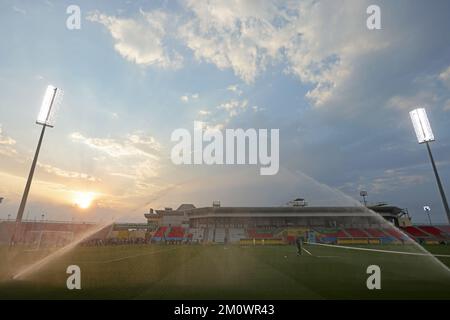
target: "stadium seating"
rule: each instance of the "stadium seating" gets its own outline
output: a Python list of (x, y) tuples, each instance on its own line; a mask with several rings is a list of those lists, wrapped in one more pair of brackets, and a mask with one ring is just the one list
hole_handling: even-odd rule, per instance
[(354, 228), (346, 228), (345, 231), (346, 232), (352, 237), (355, 238), (366, 238), (370, 236), (364, 231), (365, 230)]
[(364, 230), (366, 231), (366, 233), (371, 237), (380, 238), (384, 238), (388, 236), (380, 229), (372, 228), (368, 228)]
[(293, 243), (294, 245), (297, 237), (292, 235), (288, 235), (286, 238), (287, 243), (292, 245)]
[(167, 232), (166, 240), (173, 241), (182, 241), (184, 237), (185, 233), (185, 229), (182, 227), (177, 226), (175, 227), (171, 227), (168, 233)]
[(407, 236), (393, 227), (389, 228), (384, 228), (383, 231), (392, 237), (398, 240), (403, 240), (401, 241), (407, 240)]
[(190, 228), (189, 231), (192, 235), (191, 241), (192, 240), (194, 242), (199, 242), (203, 241), (204, 231), (204, 229), (200, 228)]
[(450, 235), (450, 225), (445, 225), (447, 226), (439, 226), (438, 228), (442, 231), (448, 235)]
[(254, 239), (269, 239), (273, 238), (273, 230), (259, 229), (249, 229), (247, 230), (248, 236), (249, 238)]
[(215, 229), (214, 242), (219, 243), (225, 243), (226, 233), (226, 232), (224, 228), (217, 228)]
[(238, 242), (242, 239), (248, 238), (247, 237), (247, 233), (246, 235), (245, 229), (239, 228), (230, 228), (229, 231), (229, 241), (232, 243)]
[(448, 234), (444, 232), (436, 227), (432, 226), (419, 226), (418, 228), (423, 231), (431, 235), (439, 240), (450, 239), (450, 234)]
[(164, 239), (166, 232), (168, 229), (168, 227), (164, 226), (159, 228), (158, 229), (155, 233), (152, 239), (152, 240), (156, 241), (160, 241)]
[(213, 228), (209, 228), (207, 229), (206, 230), (206, 234), (205, 238), (207, 242), (214, 242), (214, 233), (215, 229)]
[(393, 226), (362, 228), (355, 227), (347, 228), (339, 228), (315, 227), (310, 229), (306, 228), (277, 228), (268, 226), (267, 228), (218, 228), (205, 226), (201, 228), (192, 228), (186, 229), (180, 226), (166, 227), (162, 227), (158, 228), (151, 239), (154, 241), (183, 241), (188, 240), (194, 242), (221, 243), (242, 243), (243, 240), (251, 240), (252, 243), (256, 242), (263, 244), (268, 240), (275, 239), (285, 244), (294, 244), (296, 239), (299, 235), (308, 236), (307, 232), (312, 231), (311, 235), (315, 235), (318, 242), (326, 243), (341, 244), (378, 243), (385, 244), (403, 242), (409, 239), (407, 235), (420, 242), (435, 243), (450, 240), (450, 226), (411, 226), (398, 229)]
[(322, 228), (314, 228), (317, 233), (317, 234), (316, 238), (318, 242), (336, 244), (338, 238), (346, 238), (350, 237), (349, 235), (342, 230), (338, 229)]
[(415, 238), (426, 238), (430, 237), (430, 236), (419, 229), (413, 226), (409, 226), (404, 228), (403, 228), (407, 233)]
[(333, 229), (319, 228), (315, 228), (316, 232), (318, 232), (322, 237), (339, 238), (347, 238), (351, 237), (351, 236), (341, 229)]

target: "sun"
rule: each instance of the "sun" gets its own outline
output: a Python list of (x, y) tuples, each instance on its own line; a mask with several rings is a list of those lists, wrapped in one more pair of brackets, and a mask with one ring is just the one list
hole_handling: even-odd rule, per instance
[(95, 197), (95, 194), (92, 192), (77, 192), (75, 195), (74, 201), (76, 206), (77, 206), (81, 209), (87, 209), (91, 206), (93, 201)]

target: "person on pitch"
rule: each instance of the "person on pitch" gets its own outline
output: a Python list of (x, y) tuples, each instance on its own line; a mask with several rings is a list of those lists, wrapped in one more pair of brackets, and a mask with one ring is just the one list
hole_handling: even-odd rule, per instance
[(303, 252), (303, 237), (299, 236), (296, 238), (297, 254), (297, 255), (301, 256)]

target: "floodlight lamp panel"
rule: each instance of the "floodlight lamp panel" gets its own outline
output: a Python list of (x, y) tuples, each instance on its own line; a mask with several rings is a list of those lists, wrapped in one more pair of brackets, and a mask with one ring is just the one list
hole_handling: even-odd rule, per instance
[(424, 108), (418, 108), (411, 111), (410, 115), (416, 135), (418, 143), (430, 142), (435, 140), (426, 112)]
[(63, 94), (62, 90), (51, 85), (49, 85), (46, 90), (38, 116), (36, 123), (39, 124), (52, 127), (54, 126), (56, 112), (62, 100), (62, 96)]

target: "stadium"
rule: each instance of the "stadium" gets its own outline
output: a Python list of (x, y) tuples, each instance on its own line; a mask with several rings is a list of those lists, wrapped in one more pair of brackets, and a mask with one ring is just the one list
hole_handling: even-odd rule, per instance
[[(212, 300), (244, 300), (258, 301), (292, 300), (296, 316), (304, 313), (297, 300), (450, 300), (450, 208), (446, 194), (450, 177), (450, 85), (450, 1), (382, 1), (265, 0), (89, 1), (29, 1), (7, 0), (0, 11), (4, 43), (0, 65), (0, 287), (0, 299), (147, 299), (155, 302), (141, 309), (153, 317), (162, 300), (201, 300), (186, 303), (187, 310)], [(307, 306), (317, 317), (325, 309)], [(346, 308), (342, 315), (362, 316)], [(416, 306), (396, 309), (416, 311)], [(362, 202), (352, 196), (359, 193)]]
[[(304, 199), (299, 198), (290, 202), (289, 206), (279, 207), (221, 207), (219, 201), (215, 201), (212, 207), (198, 208), (191, 204), (183, 204), (175, 210), (168, 208), (161, 210), (150, 209), (149, 213), (145, 214), (150, 229), (156, 230), (151, 236), (151, 242), (181, 242), (232, 244), (293, 244), (298, 236), (306, 237), (309, 242), (366, 244), (371, 243), (390, 243), (403, 240), (403, 236), (390, 226), (407, 225), (409, 220), (406, 212), (399, 208), (390, 206), (356, 207), (308, 207)], [(415, 232), (415, 227), (407, 226), (405, 231), (412, 232), (421, 241), (432, 241), (447, 240), (441, 233), (449, 232), (431, 228), (429, 235)], [(380, 220), (380, 216), (375, 216), (371, 210), (379, 213), (385, 220)]]
[[(282, 207), (222, 207), (219, 201), (214, 201), (212, 206), (197, 208), (191, 204), (182, 204), (175, 210), (168, 208), (157, 210), (151, 209), (144, 215), (148, 223), (119, 223), (99, 224), (64, 222), (45, 222), (26, 221), (22, 223), (20, 241), (11, 249), (16, 253), (12, 257), (7, 246), (16, 223), (5, 221), (0, 222), (1, 248), (8, 258), (0, 264), (0, 297), (5, 298), (35, 298), (37, 294), (44, 298), (60, 298), (215, 299), (402, 299), (448, 299), (450, 252), (450, 225), (412, 225), (407, 212), (397, 207), (384, 205), (345, 207), (310, 207), (304, 199), (297, 199)], [(83, 270), (83, 290), (76, 292), (63, 289), (66, 280), (65, 267), (76, 264)], [(383, 268), (383, 292), (370, 291), (366, 289), (367, 266), (376, 264)], [(300, 236), (306, 242), (299, 257), (295, 243)]]

